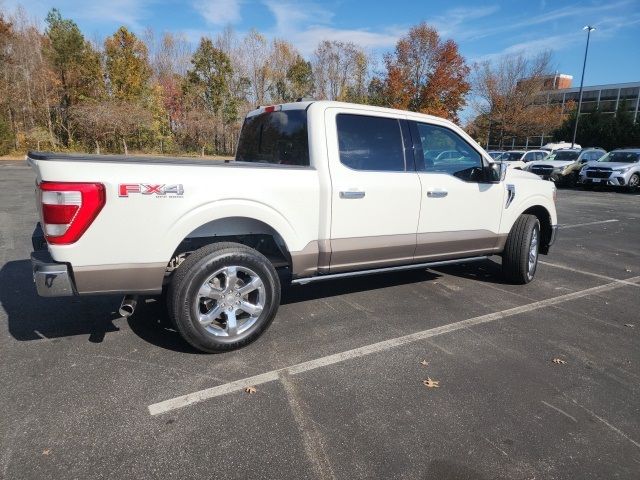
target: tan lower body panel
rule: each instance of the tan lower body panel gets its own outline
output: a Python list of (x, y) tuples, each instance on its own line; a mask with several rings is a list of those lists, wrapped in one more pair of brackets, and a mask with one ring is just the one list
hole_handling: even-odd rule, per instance
[(103, 293), (138, 293), (153, 294), (161, 292), (166, 268), (166, 263), (154, 263), (152, 264), (129, 264), (107, 265), (73, 267), (73, 273), (76, 289), (80, 294)]
[(432, 260), (440, 260), (498, 253), (503, 250), (507, 234), (496, 234), (487, 230), (470, 230), (469, 231), (443, 232), (377, 236), (315, 241), (311, 242), (301, 251), (291, 252), (292, 262), (292, 272), (294, 277), (306, 277), (321, 273), (333, 273), (416, 263)]
[(417, 243), (415, 251), (414, 262), (419, 262), (431, 260), (435, 260), (495, 253), (502, 250), (507, 235), (499, 235), (487, 230), (470, 230), (466, 231), (421, 233), (417, 235)]
[(331, 239), (331, 262), (330, 269), (331, 273), (346, 271), (406, 264), (412, 262), (415, 248), (416, 234), (402, 234), (398, 235), (336, 239)]

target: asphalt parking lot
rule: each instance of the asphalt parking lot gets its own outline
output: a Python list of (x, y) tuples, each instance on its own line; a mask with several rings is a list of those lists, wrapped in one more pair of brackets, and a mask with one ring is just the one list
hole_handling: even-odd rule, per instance
[[(120, 297), (38, 298), (32, 283), (29, 259), (30, 235), (36, 220), (32, 172), (23, 164), (0, 164), (0, 407), (0, 479), (179, 478), (270, 478), (589, 479), (639, 479), (640, 471), (640, 195), (605, 191), (560, 190), (558, 206), (561, 227), (557, 243), (539, 267), (536, 280), (526, 287), (501, 283), (498, 260), (465, 266), (354, 279), (290, 288), (273, 325), (260, 340), (240, 351), (219, 355), (199, 354), (188, 347), (170, 327), (158, 302), (143, 303), (129, 320), (117, 316)], [(422, 384), (427, 377), (439, 383), (436, 389)], [(254, 385), (254, 395), (242, 390)]]

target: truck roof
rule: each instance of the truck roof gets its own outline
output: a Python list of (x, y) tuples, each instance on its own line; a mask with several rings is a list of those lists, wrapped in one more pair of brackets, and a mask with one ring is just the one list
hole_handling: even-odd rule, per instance
[(246, 117), (250, 117), (265, 112), (267, 108), (274, 107), (278, 110), (284, 111), (289, 110), (300, 110), (309, 108), (312, 104), (316, 104), (331, 107), (354, 108), (365, 112), (390, 113), (401, 115), (407, 115), (416, 118), (422, 118), (425, 120), (434, 120), (446, 122), (450, 124), (455, 125), (454, 123), (444, 118), (421, 113), (371, 105), (325, 100), (305, 100), (298, 102), (291, 102), (274, 105), (262, 106), (249, 112)]

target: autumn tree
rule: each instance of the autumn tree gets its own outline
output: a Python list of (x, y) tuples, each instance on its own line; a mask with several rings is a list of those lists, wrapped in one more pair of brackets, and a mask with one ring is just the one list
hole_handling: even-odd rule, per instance
[(268, 83), (268, 63), (270, 54), (269, 43), (265, 37), (254, 29), (247, 34), (243, 40), (242, 49), (244, 67), (249, 81), (251, 100), (254, 105), (259, 105), (264, 104), (267, 95)]
[(352, 42), (330, 41), (326, 40), (320, 43), (314, 53), (313, 64), (313, 71), (315, 83), (316, 97), (320, 99), (337, 100), (345, 100), (351, 88), (360, 91), (364, 91), (365, 87), (363, 72), (367, 72), (367, 58), (363, 51)]
[(546, 89), (545, 82), (551, 71), (551, 52), (544, 52), (532, 57), (527, 57), (522, 54), (504, 56), (496, 61), (487, 61), (474, 65), (473, 83), (475, 99), (472, 105), (477, 114), (475, 121), (475, 127), (479, 137), (486, 138), (490, 135), (501, 147), (505, 138), (531, 136), (550, 133), (559, 126), (562, 121), (561, 106), (547, 106), (546, 99), (540, 94)]
[(413, 28), (397, 42), (394, 52), (384, 57), (386, 72), (382, 80), (383, 86), (381, 94), (384, 106), (436, 115), (457, 121), (457, 113), (465, 104), (465, 98), (471, 87), (467, 80), (470, 70), (460, 53), (457, 44), (452, 40), (442, 40), (436, 30), (425, 23), (421, 23)]
[(112, 150), (119, 150), (117, 142), (121, 141), (125, 155), (129, 154), (127, 139), (145, 130), (151, 129), (153, 118), (151, 112), (137, 103), (112, 100), (103, 102), (92, 104), (83, 104), (75, 106), (71, 109), (71, 114), (78, 127), (79, 133), (84, 136), (86, 140), (94, 144), (96, 148), (96, 153), (100, 153), (101, 143), (105, 145), (112, 139)]
[(289, 67), (287, 71), (286, 77), (288, 84), (287, 96), (290, 101), (301, 97), (310, 96), (313, 92), (314, 81), (311, 63), (305, 60), (301, 55), (297, 54), (293, 62)]
[(119, 28), (115, 34), (105, 40), (105, 62), (111, 93), (115, 99), (129, 101), (139, 100), (146, 92), (151, 72), (146, 45), (124, 26)]
[(0, 69), (0, 106), (2, 107), (0, 111), (0, 155), (6, 154), (14, 147), (15, 135), (13, 119), (15, 108), (12, 99), (13, 95), (12, 82), (9, 72), (13, 62), (11, 54), (11, 46), (14, 40), (13, 26), (9, 20), (4, 18), (0, 11), (0, 64), (3, 66)]
[[(193, 67), (187, 72), (186, 81), (184, 87), (185, 95), (188, 99), (191, 107), (188, 116), (194, 120), (188, 123), (190, 129), (189, 136), (193, 139), (199, 139), (200, 135), (192, 130), (202, 125), (203, 121), (208, 121), (214, 126), (219, 124), (221, 128), (225, 125), (237, 120), (237, 98), (234, 98), (230, 89), (230, 83), (233, 73), (232, 65), (228, 56), (220, 49), (215, 47), (211, 39), (207, 38), (202, 38), (198, 47), (194, 53), (191, 62)], [(220, 143), (217, 128), (212, 138), (214, 149), (218, 150)], [(212, 143), (197, 140), (203, 154), (205, 146)]]
[(45, 34), (48, 40), (44, 48), (45, 54), (57, 76), (59, 93), (58, 98), (58, 125), (62, 130), (63, 143), (68, 144), (74, 139), (70, 121), (70, 108), (76, 103), (84, 100), (100, 98), (104, 91), (100, 58), (99, 54), (84, 37), (73, 20), (63, 18), (58, 9), (53, 9), (47, 14)]

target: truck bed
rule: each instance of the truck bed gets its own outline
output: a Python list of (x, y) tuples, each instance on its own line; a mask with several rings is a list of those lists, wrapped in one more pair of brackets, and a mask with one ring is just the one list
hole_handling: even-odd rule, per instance
[(35, 160), (44, 161), (86, 162), (109, 163), (146, 164), (158, 164), (187, 166), (191, 165), (196, 166), (223, 166), (245, 168), (292, 168), (296, 169), (304, 168), (308, 169), (311, 167), (304, 167), (293, 165), (278, 165), (265, 163), (251, 162), (238, 162), (232, 159), (226, 159), (216, 160), (191, 157), (156, 156), (146, 155), (105, 155), (74, 153), (66, 153), (35, 151), (29, 151), (27, 157)]

